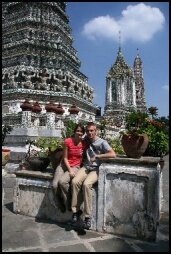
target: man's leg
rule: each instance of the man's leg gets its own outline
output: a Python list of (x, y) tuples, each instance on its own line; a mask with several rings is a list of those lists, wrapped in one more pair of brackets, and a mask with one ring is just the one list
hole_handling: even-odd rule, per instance
[(98, 174), (96, 170), (92, 170), (94, 171), (90, 171), (88, 175), (83, 184), (83, 188), (84, 206), (84, 212), (85, 220), (83, 226), (85, 229), (89, 229), (91, 226), (92, 207), (92, 188), (93, 184), (97, 182), (98, 178)]
[(80, 209), (80, 199), (79, 197), (82, 185), (87, 176), (88, 172), (83, 166), (81, 169), (79, 169), (76, 175), (72, 180), (71, 185), (72, 193), (72, 197), (71, 208), (73, 213), (75, 213), (79, 211)]

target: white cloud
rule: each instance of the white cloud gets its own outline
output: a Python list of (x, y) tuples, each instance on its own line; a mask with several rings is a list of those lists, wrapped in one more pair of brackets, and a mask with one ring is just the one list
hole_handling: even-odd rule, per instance
[(120, 29), (119, 25), (118, 24), (116, 20), (108, 15), (105, 16), (101, 16), (93, 19), (84, 25), (83, 34), (85, 34), (88, 38), (93, 39), (95, 39), (99, 37), (112, 38), (110, 39), (117, 38), (118, 38), (118, 32)]
[(165, 18), (162, 12), (157, 8), (146, 5), (144, 3), (140, 3), (136, 5), (130, 5), (124, 10), (122, 12), (120, 19), (116, 20), (115, 18), (108, 15), (104, 16), (100, 16), (90, 20), (90, 21), (85, 24), (83, 30), (83, 34), (90, 39), (94, 39), (103, 38), (112, 39), (118, 41), (118, 32), (121, 31), (122, 42), (128, 40), (132, 40), (141, 42), (145, 42), (150, 40), (154, 35), (156, 33), (162, 29), (165, 21)]
[(163, 88), (163, 89), (167, 91), (169, 91), (169, 86), (167, 85), (165, 85), (161, 87)]

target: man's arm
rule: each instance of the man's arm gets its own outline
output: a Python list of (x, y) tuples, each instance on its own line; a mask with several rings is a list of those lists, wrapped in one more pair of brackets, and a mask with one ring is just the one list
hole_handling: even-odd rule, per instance
[(90, 161), (91, 161), (92, 164), (96, 159), (100, 159), (115, 158), (116, 156), (116, 154), (113, 149), (109, 149), (106, 153), (100, 154), (96, 154), (93, 158), (92, 157)]
[(106, 152), (107, 153), (99, 154), (95, 155), (95, 158), (103, 159), (110, 158), (115, 158), (116, 156), (116, 154), (113, 149), (111, 149)]

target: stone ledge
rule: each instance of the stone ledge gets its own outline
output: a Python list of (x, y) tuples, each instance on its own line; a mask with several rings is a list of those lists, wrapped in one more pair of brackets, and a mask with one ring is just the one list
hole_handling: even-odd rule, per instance
[(155, 166), (155, 168), (160, 161), (160, 158), (158, 157), (145, 157), (145, 156), (138, 159), (134, 158), (129, 158), (125, 155), (122, 156), (120, 155), (115, 158), (105, 159), (101, 159), (99, 160), (103, 163), (108, 163), (113, 164), (111, 163), (125, 164), (140, 165), (144, 166), (145, 165), (151, 166)]
[(47, 179), (52, 180), (53, 178), (53, 173), (54, 175), (53, 169), (49, 169), (49, 171), (47, 168), (46, 172), (39, 171), (23, 170), (19, 170), (15, 172), (16, 176), (19, 177), (26, 177), (30, 178), (32, 177), (42, 179)]

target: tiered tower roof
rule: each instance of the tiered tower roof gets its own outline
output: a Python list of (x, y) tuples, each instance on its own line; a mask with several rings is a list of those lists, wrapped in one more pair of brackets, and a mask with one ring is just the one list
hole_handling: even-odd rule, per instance
[(131, 76), (131, 77), (133, 76), (133, 72), (132, 70), (126, 63), (121, 50), (121, 47), (119, 47), (117, 54), (116, 60), (112, 67), (111, 68), (109, 72), (109, 76), (110, 75), (116, 78), (124, 78), (126, 76)]

